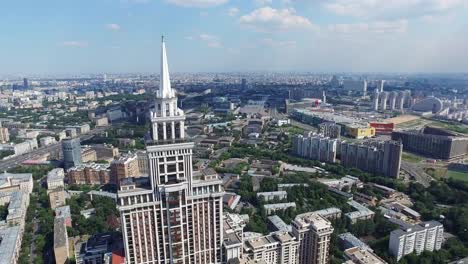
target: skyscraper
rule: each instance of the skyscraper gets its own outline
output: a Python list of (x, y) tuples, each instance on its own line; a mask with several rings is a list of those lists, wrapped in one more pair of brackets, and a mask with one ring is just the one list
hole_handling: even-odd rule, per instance
[(313, 212), (297, 215), (292, 223), (292, 232), (299, 241), (299, 264), (325, 264), (329, 262), (329, 254), (331, 235), (334, 230), (330, 222), (321, 216)]
[(28, 80), (29, 79), (25, 78), (23, 80), (23, 87), (24, 89), (28, 89), (29, 87)]
[(72, 167), (73, 167), (82, 163), (81, 156), (81, 149), (80, 140), (79, 138), (75, 138), (73, 139), (67, 139), (62, 141), (62, 146), (64, 162), (64, 166), (65, 170), (67, 170)]
[(121, 219), (127, 263), (220, 263), (222, 259), (223, 226), (222, 215), (222, 197), (224, 193), (220, 180), (216, 176), (208, 175), (202, 175), (195, 177), (192, 173), (192, 150), (195, 144), (185, 139), (184, 126), (185, 116), (183, 111), (177, 107), (177, 97), (171, 86), (166, 55), (165, 44), (163, 40), (161, 52), (161, 65), (160, 86), (156, 96), (155, 111), (150, 113), (151, 117), (151, 139), (146, 146), (149, 168), (149, 185), (137, 185), (131, 182), (122, 183), (118, 195), (118, 203)]

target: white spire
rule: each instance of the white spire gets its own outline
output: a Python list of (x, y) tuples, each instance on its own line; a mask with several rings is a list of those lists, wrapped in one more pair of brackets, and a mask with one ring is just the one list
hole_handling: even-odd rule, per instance
[(160, 85), (158, 93), (158, 97), (161, 98), (170, 98), (175, 96), (174, 92), (171, 87), (168, 64), (167, 61), (166, 50), (165, 46), (164, 37), (162, 37), (161, 56), (161, 66), (160, 81)]

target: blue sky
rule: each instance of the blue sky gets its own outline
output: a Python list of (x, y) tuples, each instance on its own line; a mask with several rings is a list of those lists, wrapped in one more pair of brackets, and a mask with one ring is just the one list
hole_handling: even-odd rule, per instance
[(339, 72), (468, 72), (468, 0), (39, 0), (3, 0), (0, 4), (2, 12), (0, 19), (0, 74), (23, 74), (149, 72), (159, 72), (160, 35), (166, 35), (170, 67), (173, 72), (283, 71)]

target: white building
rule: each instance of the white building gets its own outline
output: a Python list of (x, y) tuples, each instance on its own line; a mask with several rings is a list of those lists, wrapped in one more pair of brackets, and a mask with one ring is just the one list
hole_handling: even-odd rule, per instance
[(417, 225), (410, 226), (392, 231), (390, 235), (389, 248), (389, 252), (399, 260), (404, 256), (413, 253), (419, 254), (424, 251), (432, 251), (441, 249), (443, 238), (444, 229), (442, 224), (436, 221), (426, 221), (428, 222), (423, 222)]
[(64, 187), (64, 182), (65, 174), (63, 169), (61, 168), (56, 168), (48, 172), (46, 180), (48, 190), (54, 189), (60, 187)]
[(333, 163), (336, 162), (336, 158), (338, 142), (337, 139), (332, 139), (320, 136), (305, 137), (301, 135), (299, 135), (293, 138), (293, 154), (306, 158), (323, 162)]
[(163, 41), (161, 53), (161, 67), (160, 84), (156, 99), (155, 111), (150, 113), (152, 126), (151, 141), (147, 142), (146, 150), (148, 157), (150, 183), (146, 185), (132, 182), (122, 183), (118, 196), (118, 205), (121, 216), (122, 229), (126, 260), (127, 264), (140, 263), (206, 263), (222, 263), (223, 229), (222, 211), (223, 207), (222, 198), (224, 193), (221, 180), (214, 174), (207, 175), (203, 174), (196, 178), (192, 175), (192, 150), (195, 144), (185, 139), (185, 113), (177, 107), (177, 97), (170, 82), (165, 45)]
[(265, 209), (267, 214), (270, 214), (280, 210), (285, 210), (291, 208), (296, 208), (296, 206), (295, 202), (291, 202), (287, 203), (264, 204), (264, 208)]
[(298, 242), (296, 238), (291, 233), (287, 232), (276, 232), (265, 236), (262, 236), (249, 239), (245, 242), (244, 248), (245, 254), (247, 254), (248, 258), (254, 261), (263, 261), (268, 264), (275, 264), (279, 263), (284, 264), (294, 264), (298, 263), (299, 257), (297, 253), (298, 251)]
[(241, 259), (243, 254), (243, 229), (246, 225), (245, 220), (239, 215), (226, 213), (228, 214), (224, 214), (224, 221), (223, 230), (224, 228), (223, 237), (224, 241), (223, 242), (223, 263), (227, 263), (229, 261), (237, 259)]
[(261, 192), (257, 193), (257, 199), (262, 199), (265, 201), (269, 201), (277, 199), (278, 200), (283, 200), (287, 198), (287, 192), (285, 191), (274, 191), (272, 192)]
[(325, 264), (329, 262), (329, 252), (331, 235), (334, 229), (328, 220), (318, 214), (311, 212), (297, 215), (292, 223), (292, 231), (294, 235), (299, 241), (299, 264)]
[(352, 223), (356, 223), (359, 220), (368, 220), (373, 218), (375, 214), (374, 212), (363, 205), (353, 200), (352, 200), (348, 202), (349, 205), (356, 209), (356, 211), (350, 212), (345, 214), (345, 215)]
[(39, 141), (41, 147), (42, 147), (53, 144), (54, 143), (56, 143), (56, 141), (54, 137), (47, 136), (47, 137), (40, 138)]
[(6, 191), (6, 190), (10, 191), (19, 190), (24, 192), (28, 194), (31, 194), (33, 189), (33, 178), (31, 173), (11, 173), (5, 172), (0, 174), (0, 191)]

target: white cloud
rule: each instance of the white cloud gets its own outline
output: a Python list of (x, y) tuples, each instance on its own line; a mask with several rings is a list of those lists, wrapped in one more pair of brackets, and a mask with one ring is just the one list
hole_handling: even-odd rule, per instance
[(239, 22), (243, 25), (250, 27), (258, 31), (264, 32), (275, 31), (282, 31), (302, 29), (315, 30), (319, 28), (312, 23), (309, 19), (295, 14), (295, 9), (276, 9), (269, 7), (263, 7), (253, 11), (249, 14), (240, 17)]
[(408, 26), (408, 21), (403, 19), (402, 20), (390, 21), (379, 21), (368, 23), (341, 24), (332, 24), (327, 27), (330, 32), (337, 33), (351, 34), (356, 33), (375, 33), (382, 34), (399, 33), (403, 33), (407, 32)]
[(272, 4), (273, 1), (271, 0), (253, 0), (255, 5), (262, 6), (263, 6), (267, 5)]
[(190, 7), (205, 8), (217, 6), (227, 3), (230, 0), (165, 0), (168, 2), (172, 4), (184, 7)]
[(259, 41), (260, 44), (264, 46), (286, 48), (292, 48), (296, 47), (297, 43), (296, 41), (280, 41), (274, 40), (270, 38), (264, 38)]
[(240, 11), (238, 8), (234, 7), (230, 8), (228, 10), (228, 15), (232, 17), (236, 16)]
[(88, 47), (88, 42), (84, 41), (65, 41), (59, 44), (62, 46), (67, 47), (72, 47), (83, 48)]
[(217, 36), (212, 35), (203, 33), (196, 36), (189, 36), (185, 37), (185, 39), (190, 40), (198, 40), (204, 42), (208, 47), (213, 48), (222, 48), (223, 46), (223, 45), (220, 38)]
[(106, 28), (109, 30), (114, 31), (119, 31), (121, 29), (120, 25), (113, 23), (109, 23), (111, 24), (106, 24)]
[(395, 17), (412, 16), (416, 15), (446, 12), (466, 6), (467, 0), (333, 0), (332, 2), (324, 3), (323, 6), (328, 10), (338, 15), (358, 17), (380, 17), (378, 16)]

